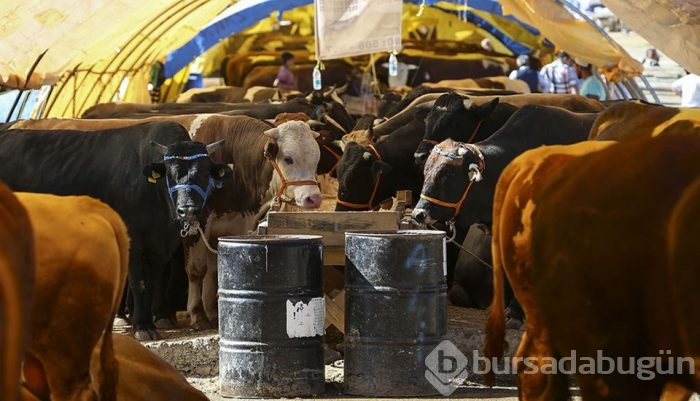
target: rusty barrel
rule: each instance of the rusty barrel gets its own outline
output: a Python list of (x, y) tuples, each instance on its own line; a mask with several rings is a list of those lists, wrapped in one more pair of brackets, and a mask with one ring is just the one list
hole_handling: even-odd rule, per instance
[(286, 235), (240, 236), (219, 238), (218, 259), (220, 358), (219, 362), (220, 394), (227, 397), (293, 397), (310, 396), (324, 392), (324, 371), (323, 340), (325, 311), (322, 287), (322, 243), (320, 236)]
[(416, 230), (387, 231), (346, 233), (345, 244), (346, 266), (345, 339), (345, 390), (348, 394), (371, 396), (402, 396), (406, 397), (439, 394), (426, 378), (425, 357), (446, 338), (446, 300), (445, 239), (444, 232)]

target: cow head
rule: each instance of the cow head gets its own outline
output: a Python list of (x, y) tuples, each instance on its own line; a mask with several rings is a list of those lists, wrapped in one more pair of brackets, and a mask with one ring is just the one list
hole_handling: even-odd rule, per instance
[(477, 146), (447, 139), (434, 147), (429, 156), (424, 169), (424, 183), (420, 199), (413, 210), (412, 217), (416, 222), (428, 224), (451, 221), (459, 214), (462, 204), (467, 197), (473, 185), (477, 185), (481, 181), (484, 168), (483, 155)]
[(209, 156), (223, 144), (224, 140), (207, 145), (198, 142), (186, 141), (174, 143), (167, 146), (152, 141), (151, 144), (164, 160), (160, 162), (151, 164), (144, 168), (144, 174), (150, 182), (164, 181), (178, 221), (182, 223), (193, 223), (197, 218), (212, 191), (221, 187), (224, 177), (232, 173), (229, 167), (214, 163)]
[(319, 135), (316, 139), (320, 152), (320, 158), (317, 169), (317, 174), (321, 175), (328, 174), (332, 177), (337, 177), (337, 168), (343, 155), (343, 151), (332, 134), (329, 131), (323, 130), (322, 131), (318, 131)]
[(299, 206), (306, 208), (315, 208), (320, 206), (322, 199), (320, 190), (315, 180), (315, 175), (320, 156), (319, 146), (316, 141), (319, 134), (311, 130), (308, 124), (300, 121), (290, 121), (264, 132), (269, 139), (264, 151), (267, 158), (276, 166), (270, 189), (275, 193), (280, 195), (283, 199), (292, 200)]
[(499, 102), (498, 98), (482, 105), (475, 105), (458, 94), (450, 93), (439, 97), (426, 117), (426, 126), (423, 140), (414, 154), (416, 165), (423, 167), (433, 147), (448, 138), (464, 142), (470, 142), (474, 137), (482, 121), (489, 117)]
[(356, 211), (373, 209), (383, 199), (385, 194), (380, 193), (379, 185), (382, 176), (388, 174), (393, 167), (379, 159), (379, 155), (369, 147), (365, 147), (350, 141), (346, 146), (341, 160), (337, 168), (338, 186), (338, 201), (335, 211)]

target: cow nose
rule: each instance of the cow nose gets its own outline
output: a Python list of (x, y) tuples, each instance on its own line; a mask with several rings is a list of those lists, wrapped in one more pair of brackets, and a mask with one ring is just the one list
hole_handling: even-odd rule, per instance
[(415, 162), (418, 165), (422, 165), (426, 162), (428, 157), (428, 153), (416, 153), (414, 154)]
[(320, 207), (322, 200), (322, 196), (318, 194), (316, 194), (305, 197), (303, 201), (303, 207), (306, 208), (316, 208)]
[(420, 223), (424, 223), (427, 217), (427, 213), (422, 209), (415, 209), (412, 213), (412, 217), (416, 222)]
[(177, 208), (177, 213), (180, 218), (190, 218), (194, 217), (195, 213), (196, 210), (194, 206), (182, 206)]

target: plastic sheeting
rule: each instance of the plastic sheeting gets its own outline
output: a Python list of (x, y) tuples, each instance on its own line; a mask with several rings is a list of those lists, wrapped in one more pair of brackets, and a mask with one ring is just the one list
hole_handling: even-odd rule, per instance
[(500, 0), (505, 14), (510, 13), (519, 19), (538, 28), (540, 32), (559, 48), (565, 50), (573, 56), (590, 63), (604, 70), (609, 79), (617, 80), (624, 77), (639, 76), (643, 71), (643, 67), (640, 62), (634, 59), (621, 47), (615, 43), (610, 41), (587, 22), (576, 18), (560, 4), (553, 0)]
[(634, 30), (669, 57), (688, 70), (696, 74), (700, 74), (700, 2), (687, 0), (604, 0), (605, 5)]

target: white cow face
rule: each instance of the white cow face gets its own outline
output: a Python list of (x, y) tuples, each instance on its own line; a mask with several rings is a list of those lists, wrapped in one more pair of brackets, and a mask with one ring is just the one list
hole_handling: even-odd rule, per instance
[[(276, 144), (276, 154), (272, 155), (276, 161), (286, 182), (301, 181), (315, 181), (315, 175), (320, 157), (319, 146), (315, 139), (320, 135), (312, 130), (307, 123), (300, 121), (290, 121), (268, 131), (264, 134), (271, 138)], [(304, 208), (318, 208), (321, 204), (322, 196), (318, 186), (311, 184), (298, 184), (290, 183), (282, 195), (287, 199), (293, 199), (296, 204)], [(275, 170), (270, 188), (274, 194), (280, 189), (284, 182)]]

